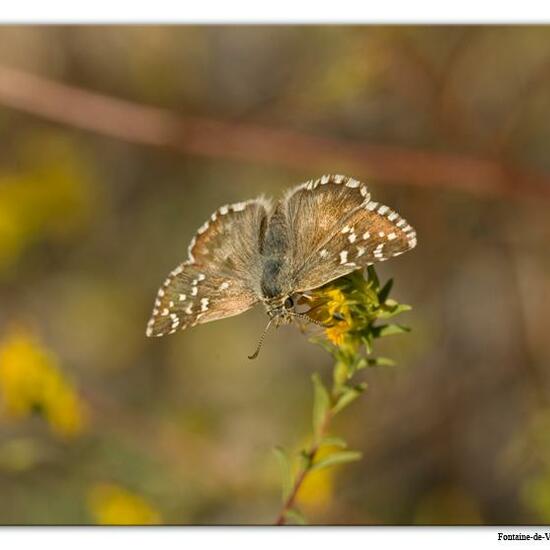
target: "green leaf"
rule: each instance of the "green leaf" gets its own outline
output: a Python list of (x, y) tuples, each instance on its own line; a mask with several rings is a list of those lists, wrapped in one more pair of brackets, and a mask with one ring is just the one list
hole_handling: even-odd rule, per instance
[(322, 438), (320, 442), (320, 446), (330, 446), (342, 448), (347, 448), (347, 444), (345, 440), (339, 437), (335, 436), (326, 436)]
[(368, 335), (363, 335), (362, 334), (361, 339), (365, 347), (366, 353), (368, 354), (372, 353), (372, 337), (371, 333), (366, 334)]
[(348, 387), (340, 397), (334, 406), (332, 410), (333, 414), (337, 414), (339, 412), (347, 406), (363, 393), (367, 386), (366, 382), (352, 387)]
[(314, 388), (313, 419), (313, 430), (316, 437), (320, 435), (328, 413), (330, 408), (330, 399), (329, 394), (317, 373), (315, 373), (312, 377)]
[(385, 303), (389, 295), (393, 285), (393, 279), (389, 279), (384, 286), (379, 292), (378, 294), (378, 298), (380, 303), (383, 304)]
[(342, 451), (333, 453), (321, 459), (317, 462), (313, 464), (310, 471), (320, 470), (320, 469), (339, 464), (360, 460), (362, 456), (361, 452), (355, 451)]
[(288, 509), (285, 513), (285, 518), (289, 519), (290, 520), (295, 524), (300, 525), (307, 525), (307, 521), (303, 514), (297, 510), (293, 508), (294, 509)]
[[(366, 359), (358, 353), (354, 352), (350, 352), (346, 358), (347, 370), (347, 378), (342, 383), (346, 382), (352, 378), (356, 371), (361, 369), (367, 366)], [(341, 390), (341, 384), (338, 389)]]
[(390, 318), (405, 312), (412, 310), (411, 306), (404, 304), (400, 304), (391, 300), (387, 300), (385, 304), (383, 304), (379, 312), (378, 317), (381, 318)]
[(379, 280), (374, 267), (372, 264), (367, 267), (368, 281), (372, 283), (375, 289), (377, 290), (380, 286)]
[(372, 307), (373, 306), (377, 307), (379, 306), (379, 302), (378, 295), (376, 291), (370, 288), (366, 287), (363, 291), (367, 304)]
[(333, 375), (334, 385), (339, 388), (345, 384), (349, 377), (349, 373), (347, 365), (342, 361), (337, 361), (334, 367), (333, 371)]
[(377, 357), (375, 358), (367, 358), (367, 364), (369, 367), (374, 366), (394, 366), (397, 364), (392, 359), (385, 357)]
[(285, 502), (290, 494), (294, 483), (292, 472), (292, 468), (290, 460), (285, 450), (280, 447), (275, 447), (273, 450), (277, 458), (281, 470), (282, 482), (282, 501)]
[(386, 325), (382, 325), (372, 328), (373, 335), (376, 337), (382, 337), (406, 332), (410, 332), (410, 328), (402, 325), (396, 324), (388, 324)]

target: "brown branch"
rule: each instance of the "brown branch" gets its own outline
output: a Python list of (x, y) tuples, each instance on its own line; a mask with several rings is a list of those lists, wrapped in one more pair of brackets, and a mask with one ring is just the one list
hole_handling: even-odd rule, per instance
[(495, 133), (493, 148), (496, 154), (505, 152), (511, 141), (524, 119), (524, 115), (529, 102), (537, 93), (541, 93), (544, 85), (547, 84), (550, 77), (550, 58), (546, 58), (538, 68), (520, 88), (514, 100), (508, 108), (507, 115)]
[(313, 177), (324, 171), (349, 173), (359, 177), (369, 177), (377, 181), (427, 187), (453, 188), (477, 194), (517, 194), (550, 198), (550, 175), (512, 166), (493, 160), (470, 156), (382, 145), (304, 134), (289, 130), (270, 128), (248, 123), (225, 122), (204, 117), (179, 116), (161, 108), (151, 107), (62, 84), (17, 70), (0, 66), (0, 105), (15, 109), (60, 123), (134, 143), (165, 148), (192, 155), (280, 165), (305, 170)]

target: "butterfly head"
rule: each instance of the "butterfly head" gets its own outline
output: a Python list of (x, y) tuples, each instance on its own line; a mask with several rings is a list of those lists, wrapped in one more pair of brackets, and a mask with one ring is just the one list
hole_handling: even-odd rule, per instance
[(289, 324), (292, 320), (296, 313), (294, 309), (294, 299), (290, 296), (282, 296), (282, 297), (266, 302), (267, 313), (270, 318), (274, 322), (276, 327), (286, 324)]
[(259, 340), (256, 351), (248, 359), (255, 359), (258, 355), (263, 343), (266, 334), (273, 322), (277, 328), (282, 325), (291, 323), (294, 319), (301, 319), (307, 322), (316, 324), (323, 327), (326, 326), (305, 314), (296, 312), (294, 299), (290, 296), (283, 296), (276, 299), (266, 302), (267, 311), (269, 320)]

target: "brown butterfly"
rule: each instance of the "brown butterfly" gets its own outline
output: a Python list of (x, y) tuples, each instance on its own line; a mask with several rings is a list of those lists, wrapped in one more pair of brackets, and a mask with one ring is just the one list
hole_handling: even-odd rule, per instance
[(415, 230), (397, 213), (387, 206), (372, 201), (365, 185), (354, 179), (340, 175), (326, 175), (291, 189), (276, 203), (260, 198), (221, 207), (201, 226), (189, 245), (188, 258), (171, 272), (159, 290), (146, 332), (147, 336), (162, 336), (190, 326), (240, 314), (260, 302), (264, 304), (271, 322), (275, 321), (276, 326), (287, 323), (294, 317), (305, 317), (295, 311), (294, 305), (298, 296), (376, 261), (383, 261), (414, 248), (417, 242)]

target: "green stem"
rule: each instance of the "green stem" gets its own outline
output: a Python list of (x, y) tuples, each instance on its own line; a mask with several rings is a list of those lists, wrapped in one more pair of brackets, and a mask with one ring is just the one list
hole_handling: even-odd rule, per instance
[(330, 409), (325, 416), (319, 433), (313, 442), (311, 446), (306, 452), (307, 461), (305, 466), (299, 473), (288, 497), (284, 503), (274, 525), (285, 525), (287, 512), (293, 508), (299, 491), (311, 469), (315, 461), (315, 458), (320, 446), (322, 438), (326, 433), (328, 426), (333, 415)]

